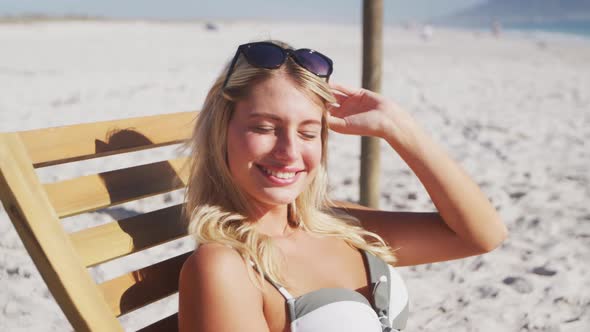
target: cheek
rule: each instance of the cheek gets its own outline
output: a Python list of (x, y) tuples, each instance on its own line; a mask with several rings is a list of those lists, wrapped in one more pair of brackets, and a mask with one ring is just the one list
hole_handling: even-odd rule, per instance
[(313, 142), (315, 143), (305, 147), (303, 151), (303, 157), (307, 167), (315, 172), (315, 171), (319, 166), (321, 162), (322, 151), (322, 147), (321, 142)]
[(241, 139), (242, 149), (250, 155), (253, 159), (257, 159), (271, 153), (275, 144), (275, 141), (273, 137), (269, 135), (260, 135), (252, 132), (248, 132), (243, 135)]
[(258, 135), (251, 133), (244, 129), (234, 126), (230, 126), (228, 129), (227, 145), (228, 151), (228, 158), (230, 169), (232, 171), (240, 167), (248, 166), (249, 162), (254, 161), (265, 155), (268, 151), (272, 150), (272, 142), (268, 139), (263, 138)]

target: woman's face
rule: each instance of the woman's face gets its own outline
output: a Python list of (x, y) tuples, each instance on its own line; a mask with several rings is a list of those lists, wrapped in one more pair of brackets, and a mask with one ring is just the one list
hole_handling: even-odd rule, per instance
[(293, 202), (312, 180), (321, 161), (322, 150), (321, 131), (322, 108), (307, 95), (296, 88), (290, 80), (281, 75), (278, 75), (255, 85), (247, 98), (236, 103), (234, 112), (229, 123), (227, 141), (229, 167), (235, 182), (260, 208), (268, 208)]

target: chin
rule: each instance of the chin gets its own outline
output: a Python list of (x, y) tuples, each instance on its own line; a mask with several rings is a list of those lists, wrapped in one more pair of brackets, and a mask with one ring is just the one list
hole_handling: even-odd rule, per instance
[(286, 192), (282, 193), (278, 192), (270, 192), (272, 193), (267, 192), (258, 199), (265, 204), (270, 205), (286, 205), (296, 200), (301, 193), (302, 192)]

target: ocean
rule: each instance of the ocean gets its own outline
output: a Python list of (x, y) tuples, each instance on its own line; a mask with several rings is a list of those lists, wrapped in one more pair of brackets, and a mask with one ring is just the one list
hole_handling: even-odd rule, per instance
[(572, 21), (558, 22), (536, 23), (505, 24), (503, 29), (525, 31), (530, 32), (534, 31), (539, 32), (545, 32), (567, 34), (575, 35), (587, 38), (590, 38), (590, 20), (586, 21)]

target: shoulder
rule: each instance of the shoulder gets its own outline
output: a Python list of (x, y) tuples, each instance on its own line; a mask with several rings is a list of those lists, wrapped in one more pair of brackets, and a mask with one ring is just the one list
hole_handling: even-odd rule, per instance
[[(263, 304), (262, 295), (249, 278), (247, 265), (236, 250), (219, 244), (202, 244), (186, 260), (180, 272), (179, 285), (179, 327), (181, 331), (198, 329), (204, 331), (215, 326), (215, 330), (230, 330), (238, 327), (232, 325), (240, 323), (254, 327), (265, 323), (262, 311)], [(235, 318), (232, 322), (225, 319), (228, 314)], [(259, 307), (251, 304), (259, 302)], [(248, 318), (241, 314), (249, 314)]]
[(244, 262), (238, 252), (231, 248), (220, 244), (212, 243), (200, 245), (187, 259), (183, 265), (181, 272), (181, 276), (189, 274), (196, 274), (215, 275), (219, 274), (218, 277), (223, 277), (223, 273), (228, 272), (239, 272), (243, 268), (245, 273), (246, 269)]
[(250, 280), (247, 269), (248, 268), (244, 261), (237, 251), (231, 248), (220, 244), (208, 243), (199, 246), (186, 260), (181, 270), (179, 283), (182, 287), (185, 283), (188, 288), (200, 286), (210, 288), (222, 288), (217, 290), (231, 289), (237, 286), (248, 289), (252, 288), (256, 288)]

